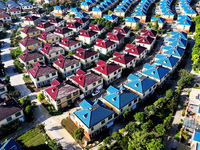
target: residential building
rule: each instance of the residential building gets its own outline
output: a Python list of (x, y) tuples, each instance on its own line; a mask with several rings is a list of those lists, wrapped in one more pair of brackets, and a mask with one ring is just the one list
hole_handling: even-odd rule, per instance
[(55, 27), (64, 27), (64, 19), (62, 19), (58, 17), (52, 18), (54, 17), (50, 17), (48, 20), (52, 25), (53, 23)]
[(32, 50), (36, 49), (40, 49), (42, 46), (42, 42), (39, 40), (27, 37), (26, 37), (19, 43), (21, 44), (19, 44), (22, 51), (23, 51), (27, 49)]
[(106, 31), (106, 30), (105, 26), (98, 24), (90, 24), (89, 26), (89, 30), (92, 30), (98, 33), (98, 35), (100, 35)]
[(88, 2), (81, 2), (81, 9), (84, 11), (89, 11), (92, 7), (92, 3)]
[(13, 8), (14, 7), (21, 10), (21, 5), (20, 5), (16, 3), (12, 4), (8, 7), (10, 8)]
[(60, 17), (65, 15), (67, 11), (67, 8), (63, 6), (54, 6), (54, 16), (60, 16)]
[(70, 29), (72, 29), (74, 31), (74, 35), (77, 36), (83, 27), (84, 26), (80, 23), (76, 22), (67, 22), (66, 26)]
[(22, 5), (21, 9), (24, 11), (29, 11), (33, 9), (33, 5), (31, 3), (27, 2), (23, 4)]
[(162, 48), (162, 53), (167, 55), (171, 55), (181, 60), (182, 57), (185, 51), (186, 50), (182, 48), (177, 46), (176, 47), (170, 46), (165, 46), (163, 47)]
[(5, 23), (11, 23), (12, 21), (12, 20), (11, 16), (7, 13), (0, 13), (0, 21), (3, 21)]
[(170, 36), (170, 37), (175, 38), (180, 38), (186, 40), (187, 40), (187, 33), (186, 32), (178, 31), (174, 31), (176, 32), (171, 31)]
[(43, 44), (49, 43), (50, 44), (54, 44), (52, 43), (58, 44), (60, 40), (60, 37), (57, 35), (50, 32), (49, 33), (43, 32), (42, 31), (41, 36), (38, 37), (38, 40), (42, 41)]
[(7, 87), (7, 83), (4, 81), (0, 79), (0, 96), (1, 98), (5, 98), (5, 95), (8, 91)]
[(135, 67), (136, 61), (136, 57), (132, 55), (119, 53), (120, 52), (114, 52), (113, 57), (114, 58), (112, 58), (108, 61), (114, 62), (116, 64), (120, 65), (123, 69), (128, 68)]
[(99, 53), (95, 51), (91, 48), (89, 49), (85, 49), (85, 50), (81, 48), (79, 48), (75, 51), (77, 52), (72, 56), (74, 57), (79, 60), (80, 60), (83, 70), (84, 69), (88, 68), (98, 61), (99, 57)]
[(34, 67), (34, 64), (37, 62), (45, 62), (45, 58), (44, 58), (43, 54), (36, 50), (31, 51), (27, 50), (25, 50), (22, 55), (19, 55), (19, 61), (24, 64), (25, 69), (27, 70)]
[(141, 30), (140, 36), (141, 35), (143, 37), (149, 37), (154, 38), (155, 41), (157, 36), (157, 31), (150, 29), (148, 30)]
[(41, 9), (37, 9), (39, 10), (32, 10), (32, 15), (36, 16), (40, 18), (42, 18), (46, 17), (46, 12)]
[(74, 14), (74, 15), (79, 12), (83, 12), (84, 11), (80, 8), (70, 8), (70, 14)]
[(124, 37), (126, 37), (122, 34), (118, 33), (112, 33), (108, 32), (107, 35), (107, 39), (117, 43), (117, 47), (121, 47), (119, 46), (123, 45), (124, 41)]
[(81, 108), (82, 109), (80, 109), (69, 115), (69, 116), (74, 122), (77, 126), (83, 128), (85, 136), (90, 139), (94, 137), (100, 133), (102, 131), (108, 128), (114, 124), (114, 120), (115, 116), (114, 117), (114, 112), (112, 111), (99, 100), (93, 102), (90, 100), (83, 100), (80, 104)]
[(131, 27), (131, 29), (135, 29), (137, 25), (138, 27), (139, 25), (140, 19), (136, 17), (126, 17), (125, 25), (129, 27)]
[(98, 40), (97, 38), (96, 43), (94, 46), (94, 50), (97, 51), (102, 54), (105, 55), (109, 53), (113, 53), (116, 49), (117, 47), (117, 43), (110, 40), (104, 39), (105, 40), (99, 39)]
[(187, 45), (187, 40), (182, 39), (178, 38), (169, 38), (168, 42), (169, 40), (168, 45), (171, 46), (176, 47), (177, 46), (182, 48), (185, 49)]
[(12, 17), (15, 16), (13, 17), (20, 16), (21, 16), (21, 10), (17, 8), (13, 7), (7, 10), (7, 11)]
[(82, 24), (83, 29), (84, 28), (88, 26), (89, 24), (89, 19), (87, 18), (74, 18), (74, 22), (75, 21), (78, 23)]
[(16, 2), (12, 0), (10, 0), (6, 2), (6, 4), (9, 8), (10, 6), (11, 5), (16, 3)]
[(158, 28), (162, 29), (164, 27), (165, 23), (165, 19), (161, 17), (156, 18), (158, 17), (153, 17), (152, 16), (151, 21), (153, 24), (154, 26), (157, 19), (158, 24)]
[(140, 72), (138, 72), (134, 74), (130, 74), (127, 79), (127, 81), (124, 85), (125, 88), (129, 89), (134, 93), (138, 95), (141, 100), (143, 100), (147, 98), (152, 94), (154, 93), (154, 92), (157, 87), (157, 82), (151, 79), (147, 76), (142, 75)]
[(121, 66), (116, 64), (112, 62), (107, 62), (107, 63), (103, 61), (99, 60), (97, 63), (97, 67), (93, 68), (94, 72), (95, 72), (103, 77), (104, 81), (104, 84), (107, 85), (111, 84), (113, 82), (121, 77), (122, 69), (122, 67)]
[(73, 30), (66, 27), (56, 27), (54, 34), (61, 36), (59, 37), (62, 38), (67, 37), (65, 38), (70, 37), (74, 35), (74, 31)]
[(88, 18), (89, 20), (90, 17), (88, 13), (82, 12), (77, 12), (76, 14), (75, 12), (75, 17), (78, 18)]
[(33, 27), (25, 26), (24, 29), (21, 30), (21, 37), (23, 38), (27, 37), (32, 38), (37, 37), (41, 35), (41, 31), (35, 27)]
[(58, 71), (58, 73), (63, 77), (61, 78), (66, 78), (66, 77), (71, 75), (75, 73), (81, 68), (81, 64), (79, 60), (71, 56), (67, 57), (66, 55), (66, 57), (62, 55), (59, 56), (57, 61), (54, 61), (53, 65)]
[(147, 48), (147, 53), (149, 53), (153, 48), (155, 41), (155, 39), (149, 36), (145, 37), (141, 36), (136, 36), (135, 41), (136, 41), (136, 45), (138, 46), (142, 46), (146, 48)]
[(59, 45), (64, 48), (67, 53), (69, 53), (71, 50), (74, 54), (75, 52), (78, 48), (82, 47), (82, 42), (74, 39), (67, 39), (65, 36), (63, 39), (62, 37), (61, 43), (60, 41)]
[(99, 18), (103, 17), (103, 12), (105, 11), (103, 7), (102, 6), (100, 7), (93, 7), (92, 9), (92, 13), (93, 17), (95, 17)]
[(120, 115), (121, 115), (126, 111), (130, 109), (135, 109), (137, 106), (138, 101), (139, 103), (139, 96), (133, 93), (129, 90), (128, 90), (121, 86), (118, 88), (111, 85), (107, 90), (107, 96), (106, 94), (103, 98), (103, 103), (117, 114)]
[(130, 32), (131, 30), (125, 26), (120, 26), (122, 27), (114, 27), (113, 33), (114, 32), (115, 33), (119, 33), (125, 36), (126, 37), (130, 37)]
[(23, 110), (17, 103), (14, 99), (10, 99), (8, 100), (7, 100), (3, 102), (2, 101), (2, 105), (0, 105), (0, 126), (5, 125), (18, 119), (19, 120), (23, 122), (25, 120)]
[(196, 129), (192, 136), (192, 141), (190, 145), (191, 149), (195, 149), (194, 150), (199, 148), (200, 146), (200, 131), (197, 129)]
[(12, 150), (14, 148), (17, 150), (22, 150), (22, 148), (12, 139), (7, 140), (3, 145), (0, 145), (0, 150)]
[(84, 43), (82, 44), (86, 44), (90, 45), (96, 42), (96, 40), (98, 37), (98, 33), (94, 31), (90, 30), (83, 30), (83, 28), (80, 32), (79, 39), (80, 40)]
[(118, 20), (118, 17), (117, 16), (112, 14), (110, 15), (105, 14), (104, 17), (105, 19), (112, 22), (116, 22), (117, 24)]
[(80, 98), (82, 99), (86, 96), (92, 94), (93, 91), (94, 93), (94, 91), (102, 89), (103, 85), (103, 78), (101, 76), (90, 70), (90, 71), (85, 72), (81, 70), (79, 70), (76, 72), (76, 76), (75, 76), (70, 79), (75, 85), (79, 87), (83, 94), (81, 94)]
[(180, 31), (186, 32), (189, 33), (192, 22), (192, 20), (182, 19), (178, 19), (177, 22), (177, 30)]
[(71, 106), (74, 102), (75, 100), (79, 99), (80, 95), (80, 89), (76, 86), (69, 80), (64, 81), (63, 83), (59, 83), (55, 78), (52, 82), (57, 82), (57, 84), (56, 85), (52, 85), (44, 90), (44, 92), (43, 92), (45, 96), (47, 101), (57, 110), (59, 110), (65, 107), (67, 107)]
[(53, 79), (57, 79), (58, 77), (57, 70), (53, 67), (52, 66), (37, 62), (34, 66), (34, 68), (29, 69), (29, 71), (28, 72), (32, 81), (36, 87), (37, 88), (50, 84)]
[(55, 30), (55, 25), (50, 23), (51, 22), (39, 22), (36, 28), (40, 30), (45, 32), (49, 32)]
[(39, 21), (40, 23), (40, 18), (36, 16), (26, 16), (23, 18), (25, 18), (24, 20), (24, 24), (27, 25), (38, 25)]
[(41, 49), (41, 53), (45, 56), (46, 60), (48, 63), (52, 63), (57, 60), (58, 56), (60, 55), (64, 55), (65, 53), (65, 52), (64, 48), (60, 46), (57, 44), (51, 44), (51, 45), (48, 43), (47, 43), (43, 46), (45, 47)]

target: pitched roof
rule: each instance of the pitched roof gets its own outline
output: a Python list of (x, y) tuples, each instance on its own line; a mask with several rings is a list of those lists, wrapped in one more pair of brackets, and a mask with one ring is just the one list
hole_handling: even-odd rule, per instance
[(82, 49), (77, 49), (75, 54), (73, 55), (82, 59), (86, 59), (95, 55), (99, 53), (95, 51), (91, 48), (89, 49), (84, 49), (86, 50)]
[(199, 142), (200, 142), (200, 130), (198, 130), (196, 129), (195, 131), (193, 140)]
[(124, 89), (122, 86), (118, 88), (114, 87), (112, 88), (116, 88), (116, 89), (115, 93), (114, 91), (111, 93), (110, 93), (103, 97), (104, 99), (117, 108), (120, 109), (122, 108), (137, 98), (138, 98), (138, 95), (137, 95), (133, 93), (130, 90)]
[(23, 30), (20, 31), (26, 34), (34, 32), (41, 31), (35, 27), (33, 27), (25, 26)]
[(69, 28), (77, 28), (83, 25), (77, 22), (67, 22), (66, 26)]
[(24, 40), (19, 43), (26, 47), (37, 43), (41, 43), (41, 41), (39, 41), (39, 40), (26, 37), (23, 39)]
[(80, 89), (73, 84), (70, 80), (68, 80), (64, 81), (64, 82), (57, 85), (53, 85), (48, 88), (45, 89), (45, 90), (49, 95), (52, 99), (56, 101), (61, 99), (67, 96), (72, 94), (73, 93), (80, 90)]
[(24, 54), (20, 55), (19, 56), (19, 57), (22, 61), (27, 62), (31, 60), (33, 60), (37, 58), (43, 57), (43, 56), (39, 51), (35, 50), (34, 51), (24, 52)]
[(60, 83), (57, 79), (53, 79), (51, 83), (50, 82), (51, 86), (55, 86), (60, 84)]
[(0, 150), (22, 150), (22, 149), (13, 139), (9, 139), (9, 140), (5, 142), (2, 146), (0, 144)]
[(119, 41), (125, 37), (123, 34), (117, 33), (112, 33), (108, 32), (107, 35), (107, 39), (114, 40), (115, 41)]
[(155, 56), (156, 61), (155, 59), (155, 63), (160, 64), (164, 66), (171, 67), (172, 69), (179, 60), (178, 58), (172, 56), (172, 55), (158, 54)]
[(42, 32), (40, 36), (38, 38), (42, 39), (43, 40), (47, 41), (54, 38), (58, 37), (59, 39), (59, 36), (50, 32), (49, 33), (43, 32)]
[(130, 30), (130, 29), (124, 26), (120, 27), (114, 27), (114, 32), (117, 32), (121, 34), (126, 35)]
[(41, 9), (37, 9), (39, 10), (32, 10), (32, 14), (33, 14), (39, 15), (44, 13), (46, 12)]
[(90, 24), (89, 27), (90, 30), (96, 31), (100, 31), (105, 28), (105, 26), (98, 24)]
[(169, 54), (175, 56), (182, 57), (183, 54), (185, 50), (183, 48), (179, 47), (174, 47), (176, 48), (171, 48), (165, 51), (164, 50), (164, 54)]
[(61, 50), (65, 51), (63, 50), (65, 49), (57, 44), (51, 44), (51, 45), (48, 43), (46, 43), (42, 49), (40, 50), (46, 54), (50, 54), (55, 53)]
[(140, 19), (136, 17), (126, 17), (126, 22), (129, 22), (136, 23), (140, 21)]
[(143, 37), (137, 41), (136, 40), (137, 43), (148, 44), (152, 44), (152, 43), (154, 40), (154, 38), (149, 37), (148, 35), (147, 37)]
[(52, 18), (54, 17), (51, 17), (47, 20), (51, 23), (58, 23), (62, 21), (64, 20), (58, 17)]
[(73, 31), (73, 30), (66, 27), (56, 27), (55, 32), (53, 33), (64, 34), (65, 34), (69, 32)]
[(136, 58), (135, 56), (127, 54), (123, 54), (116, 52), (114, 52), (113, 56), (114, 57), (110, 60), (113, 61), (126, 65), (127, 64)]
[(39, 22), (37, 26), (39, 28), (45, 28), (43, 29), (50, 27), (50, 26), (54, 26), (52, 23), (48, 22)]
[(97, 38), (95, 46), (102, 47), (102, 48), (106, 48), (106, 49), (115, 44), (116, 43), (110, 40), (106, 40), (98, 39)]
[(1, 13), (0, 16), (0, 18), (11, 17), (8, 13)]
[(139, 45), (138, 46), (136, 45), (131, 44), (127, 44), (125, 48), (125, 52), (128, 53), (132, 54), (139, 55), (144, 52), (147, 48), (144, 47)]
[(97, 32), (90, 30), (84, 30), (83, 28), (80, 32), (80, 35), (79, 36), (87, 37), (91, 37), (98, 34)]
[(73, 80), (81, 86), (84, 87), (86, 87), (91, 84), (97, 81), (102, 79), (102, 77), (94, 72), (93, 71), (89, 71), (84, 74), (77, 75), (71, 79)]
[(24, 22), (25, 21), (34, 21), (40, 18), (36, 16), (25, 16)]
[(8, 12), (11, 12), (20, 11), (20, 9), (13, 7), (9, 9), (8, 8)]
[(80, 61), (75, 58), (71, 56), (69, 57), (62, 58), (56, 61), (54, 61), (54, 65), (55, 64), (61, 68), (64, 69), (62, 68), (67, 68), (68, 67), (76, 64), (80, 62)]
[(94, 68), (94, 70), (97, 70), (99, 72), (104, 73), (102, 74), (108, 75), (121, 68), (121, 66), (111, 62), (109, 62), (106, 64), (100, 65)]
[(0, 9), (0, 13), (5, 13), (6, 11), (4, 9)]
[(82, 24), (87, 22), (88, 21), (90, 20), (86, 18), (74, 18), (74, 22), (75, 21)]
[(147, 37), (145, 36), (149, 37), (147, 36), (154, 38), (156, 37), (157, 33), (157, 31), (150, 29), (152, 30), (141, 30), (141, 36), (144, 36)]
[[(107, 107), (99, 100), (98, 100), (94, 102), (88, 102), (84, 100), (83, 100), (80, 105), (85, 102), (85, 108), (80, 109), (74, 112), (75, 115), (89, 128), (93, 126), (101, 121), (106, 118), (113, 114), (114, 112), (112, 111)], [(87, 103), (89, 104), (86, 105), (86, 103)]]
[(63, 38), (62, 38), (61, 42), (58, 44), (64, 45), (62, 46), (70, 47), (76, 44), (80, 43), (82, 42), (74, 39), (69, 39), (69, 40), (65, 37)]

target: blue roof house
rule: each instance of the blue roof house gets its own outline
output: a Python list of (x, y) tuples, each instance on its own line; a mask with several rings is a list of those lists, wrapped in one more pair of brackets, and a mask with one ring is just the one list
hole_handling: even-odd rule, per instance
[(81, 108), (69, 116), (74, 122), (77, 126), (84, 129), (84, 134), (90, 139), (99, 134), (100, 132), (113, 125), (114, 117), (114, 112), (107, 107), (102, 101), (98, 100), (94, 102), (93, 102), (90, 100), (83, 100), (80, 104)]
[(173, 40), (175, 41), (169, 42), (169, 46), (175, 46), (173, 47), (178, 46), (182, 48), (185, 49), (187, 45), (187, 41), (183, 39), (178, 38), (177, 40), (177, 38), (175, 39)]
[(163, 50), (163, 54), (170, 55), (171, 55), (179, 59), (181, 59), (184, 53), (185, 49), (182, 48), (177, 46), (173, 47), (174, 46), (167, 46), (163, 47), (163, 48), (162, 52)]
[(89, 11), (90, 9), (93, 5), (93, 3), (89, 2), (81, 2), (81, 9), (84, 11)]
[(130, 74), (127, 79), (128, 79), (128, 82), (123, 86), (128, 89), (129, 89), (136, 94), (140, 96), (138, 97), (142, 100), (146, 99), (148, 96), (152, 94), (157, 87), (157, 82), (153, 80), (148, 77), (143, 75), (139, 72), (138, 72), (134, 74)]
[(6, 10), (7, 8), (7, 6), (3, 4), (0, 4), (0, 9), (2, 9)]
[(21, 5), (27, 2), (26, 0), (19, 0), (17, 3)]
[(70, 8), (70, 14), (74, 14), (79, 12), (83, 12), (84, 11), (80, 8)]
[(111, 14), (109, 15), (105, 14), (104, 17), (105, 19), (110, 21), (113, 22), (118, 22), (118, 17), (115, 15)]
[(165, 19), (161, 17), (156, 18), (158, 17), (153, 17), (152, 16), (151, 21), (154, 25), (156, 20), (158, 21), (158, 26), (161, 30), (162, 29), (165, 23)]
[(119, 17), (125, 17), (126, 11), (125, 7), (124, 9), (123, 6), (119, 7), (114, 9), (114, 14)]
[(18, 3), (14, 3), (10, 5), (9, 8), (15, 7), (16, 8), (21, 8), (21, 5), (17, 4)]
[(197, 130), (197, 128), (193, 134), (192, 139), (193, 139), (190, 145), (191, 149), (198, 150), (200, 149), (200, 130)]
[(79, 13), (75, 13), (75, 16), (78, 18), (89, 18), (90, 17), (88, 13), (82, 12), (77, 12)]
[(1, 146), (1, 143), (0, 146), (0, 150), (22, 150), (22, 148), (12, 139), (10, 139)]
[(187, 34), (190, 30), (191, 25), (191, 21), (189, 20), (180, 18), (180, 19), (177, 20), (177, 30), (180, 31), (187, 32)]
[(22, 8), (24, 11), (28, 10), (32, 10), (33, 9), (33, 5), (31, 3), (27, 2), (22, 4)]
[(123, 87), (122, 86), (118, 88), (113, 86), (110, 86), (107, 90), (107, 95), (103, 97), (103, 101), (105, 105), (106, 105), (113, 110), (116, 114), (120, 115), (124, 113), (127, 110), (133, 108), (131, 109), (135, 109), (139, 100), (139, 96), (133, 93), (128, 89), (126, 89)]
[(10, 0), (6, 2), (6, 4), (9, 8), (11, 4), (15, 4), (16, 2), (12, 0)]
[(104, 17), (102, 15), (104, 10), (105, 10), (102, 6), (102, 5), (97, 4), (95, 8), (94, 6), (92, 9), (93, 17)]
[(143, 66), (142, 73), (141, 71), (142, 75), (147, 76), (151, 79), (157, 82), (159, 86), (163, 84), (162, 83), (166, 80), (170, 73), (170, 69), (166, 68), (161, 65), (155, 64), (149, 65), (151, 64), (146, 64)]
[(125, 25), (132, 28), (133, 29), (135, 29), (136, 25), (138, 25), (140, 20), (139, 18), (135, 17), (126, 17), (125, 21)]
[(180, 38), (186, 40), (187, 40), (187, 33), (186, 32), (178, 31), (174, 31), (176, 32), (172, 31), (170, 35), (172, 38)]

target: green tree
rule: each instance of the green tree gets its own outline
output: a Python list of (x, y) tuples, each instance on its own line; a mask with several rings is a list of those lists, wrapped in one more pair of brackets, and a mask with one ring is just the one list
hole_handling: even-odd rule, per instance
[(37, 98), (40, 102), (41, 101), (45, 99), (45, 97), (43, 93), (39, 93), (37, 96)]
[(163, 124), (168, 131), (171, 127), (171, 122), (172, 114), (171, 114), (167, 117), (166, 117), (163, 123)]
[(115, 140), (117, 140), (117, 141), (122, 139), (122, 135), (121, 134), (117, 132), (113, 132), (112, 134), (112, 138)]
[(136, 131), (138, 130), (138, 126), (136, 122), (130, 122), (125, 126), (126, 132), (127, 130), (129, 134), (131, 134)]
[(5, 82), (8, 83), (10, 82), (10, 76), (6, 75), (5, 78)]
[(112, 11), (110, 9), (108, 12), (108, 15), (112, 14)]
[(62, 150), (62, 146), (59, 144), (55, 144), (57, 143), (53, 140), (50, 140), (48, 143), (49, 148), (51, 148), (53, 150)]
[(26, 106), (25, 111), (26, 114), (28, 115), (32, 115), (33, 110), (32, 109), (31, 105), (27, 105), (29, 106)]
[(166, 130), (163, 124), (159, 124), (155, 127), (155, 131), (161, 136), (164, 136), (166, 134)]
[(111, 142), (111, 137), (110, 136), (106, 137), (103, 141), (103, 144), (110, 144)]
[(108, 149), (106, 145), (102, 145), (98, 147), (98, 150), (108, 150)]
[(135, 26), (135, 30), (138, 31), (139, 31), (140, 28), (138, 24)]
[(163, 150), (164, 148), (164, 146), (161, 139), (151, 139), (151, 140), (148, 144), (147, 142), (146, 149), (149, 150)]
[(150, 106), (146, 106), (144, 109), (146, 114), (148, 114), (148, 116), (155, 115), (156, 111), (157, 111), (157, 107), (153, 105), (148, 105)]
[(146, 121), (147, 115), (145, 112), (139, 112), (134, 115), (135, 120), (141, 123), (144, 123)]
[(155, 20), (154, 26), (154, 30), (156, 30), (157, 32), (158, 28), (158, 20)]
[(83, 136), (84, 138), (84, 133), (83, 129), (79, 128), (74, 131), (74, 136), (76, 140), (78, 140), (82, 141)]
[(24, 97), (26, 98), (21, 98), (20, 101), (21, 106), (24, 108), (26, 108), (26, 106), (31, 105), (31, 98), (30, 100), (29, 96)]
[(200, 24), (200, 15), (199, 15), (195, 17), (195, 21), (196, 25), (199, 24)]
[(165, 95), (166, 99), (170, 99), (174, 96), (174, 92), (170, 89), (166, 91), (166, 97)]
[(166, 101), (164, 97), (162, 97), (160, 98), (154, 102), (154, 104), (157, 108), (161, 109), (164, 105)]
[(152, 120), (149, 120), (149, 121), (141, 125), (141, 129), (146, 132), (150, 132), (152, 128), (153, 124)]
[(69, 56), (73, 56), (73, 51), (71, 51), (66, 55)]

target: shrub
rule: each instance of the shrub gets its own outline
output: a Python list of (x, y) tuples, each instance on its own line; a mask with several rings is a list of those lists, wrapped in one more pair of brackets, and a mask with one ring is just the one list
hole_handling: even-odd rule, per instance
[(185, 114), (185, 110), (183, 110), (182, 115), (183, 117)]
[(37, 98), (40, 102), (41, 101), (45, 99), (45, 95), (44, 97), (43, 93), (39, 93), (37, 96)]
[(10, 82), (10, 76), (7, 76), (6, 74), (5, 78), (5, 82), (8, 83)]
[(179, 141), (180, 133), (179, 131), (177, 134), (176, 132), (175, 138), (178, 142)]
[(111, 142), (111, 137), (110, 136), (106, 137), (103, 141), (103, 144), (110, 144)]
[(178, 126), (178, 130), (180, 130), (182, 128), (183, 122), (180, 122)]
[(102, 145), (98, 147), (98, 150), (108, 150), (107, 146), (103, 145)]
[(83, 135), (84, 137), (84, 133), (83, 129), (79, 128), (74, 131), (74, 136), (76, 140), (78, 140), (82, 141)]

